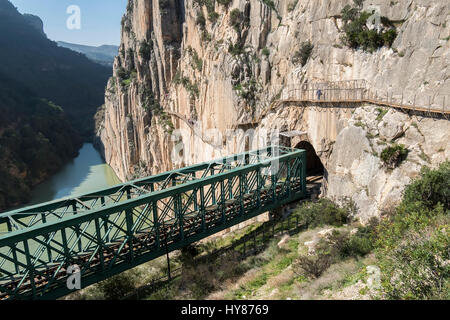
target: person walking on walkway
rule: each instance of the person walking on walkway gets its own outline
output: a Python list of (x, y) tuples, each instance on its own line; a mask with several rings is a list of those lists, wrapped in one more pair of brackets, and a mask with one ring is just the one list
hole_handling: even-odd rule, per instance
[(318, 100), (320, 100), (322, 93), (321, 89), (319, 89), (318, 88), (317, 93)]

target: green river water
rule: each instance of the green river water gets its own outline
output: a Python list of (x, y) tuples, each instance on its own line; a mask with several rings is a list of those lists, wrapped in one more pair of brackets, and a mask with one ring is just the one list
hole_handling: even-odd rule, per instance
[[(77, 157), (68, 163), (56, 174), (43, 183), (37, 186), (32, 192), (32, 201), (22, 206), (24, 207), (70, 196), (75, 196), (96, 191), (97, 190), (121, 183), (110, 166), (105, 163), (96, 149), (90, 143), (86, 143), (81, 148)], [(28, 243), (30, 250), (35, 256), (39, 256), (43, 259), (48, 259), (40, 255), (42, 246), (35, 241), (31, 239)], [(0, 257), (0, 277), (3, 270), (14, 273), (14, 265), (9, 261), (4, 261)], [(8, 256), (10, 247), (1, 247), (0, 253)], [(26, 264), (26, 256), (20, 253), (17, 258), (20, 262)], [(17, 248), (24, 251), (23, 243), (18, 243)], [(59, 233), (54, 239), (61, 242)], [(7, 230), (0, 227), (0, 235)]]
[(80, 150), (78, 156), (70, 162), (65, 165), (59, 172), (51, 177), (46, 181), (36, 187), (32, 192), (32, 200), (26, 206), (54, 200), (69, 196), (74, 196), (94, 191), (121, 183), (120, 181), (110, 166), (104, 162), (99, 153), (91, 143), (85, 143)]

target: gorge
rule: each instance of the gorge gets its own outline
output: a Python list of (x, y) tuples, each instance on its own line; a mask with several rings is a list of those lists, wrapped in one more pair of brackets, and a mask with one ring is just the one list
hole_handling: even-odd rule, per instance
[(0, 186), (0, 212), (30, 201), (31, 190), (57, 172), (69, 161), (75, 157), (84, 142), (92, 140), (94, 133), (94, 115), (98, 107), (102, 104), (105, 84), (111, 73), (111, 69), (92, 62), (82, 55), (67, 49), (59, 47), (56, 43), (48, 39), (43, 30), (43, 23), (37, 16), (23, 15), (7, 0), (0, 0), (0, 58), (3, 62), (0, 66)]
[[(290, 300), (313, 299), (450, 299), (450, 105), (450, 3), (446, 0), (129, 0), (121, 24), (121, 42), (111, 70), (110, 66), (115, 47), (93, 47), (49, 41), (39, 17), (20, 13), (8, 0), (0, 0), (0, 55), (0, 187), (0, 300), (31, 299), (142, 299), (171, 300), (197, 299)], [(77, 287), (69, 282), (78, 277)]]

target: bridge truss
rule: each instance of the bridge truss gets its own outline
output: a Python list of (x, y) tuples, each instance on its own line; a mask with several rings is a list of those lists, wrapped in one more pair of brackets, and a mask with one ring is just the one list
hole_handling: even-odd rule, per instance
[(197, 241), (272, 209), (306, 196), (306, 151), (284, 147), (269, 147), (263, 149), (239, 154), (129, 182), (92, 193), (33, 206), (0, 214), (0, 299), (54, 299), (72, 292), (66, 285), (72, 266), (78, 265), (82, 288)]

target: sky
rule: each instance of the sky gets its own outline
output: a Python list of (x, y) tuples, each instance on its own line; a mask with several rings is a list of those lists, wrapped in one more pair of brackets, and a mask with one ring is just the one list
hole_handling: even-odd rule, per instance
[[(20, 13), (28, 13), (39, 16), (44, 21), (44, 30), (48, 38), (54, 41), (64, 41), (72, 43), (95, 46), (106, 44), (111, 45), (120, 45), (120, 39), (121, 19), (126, 10), (127, 0), (10, 0), (18, 9)], [(79, 16), (77, 13), (79, 7)]]

